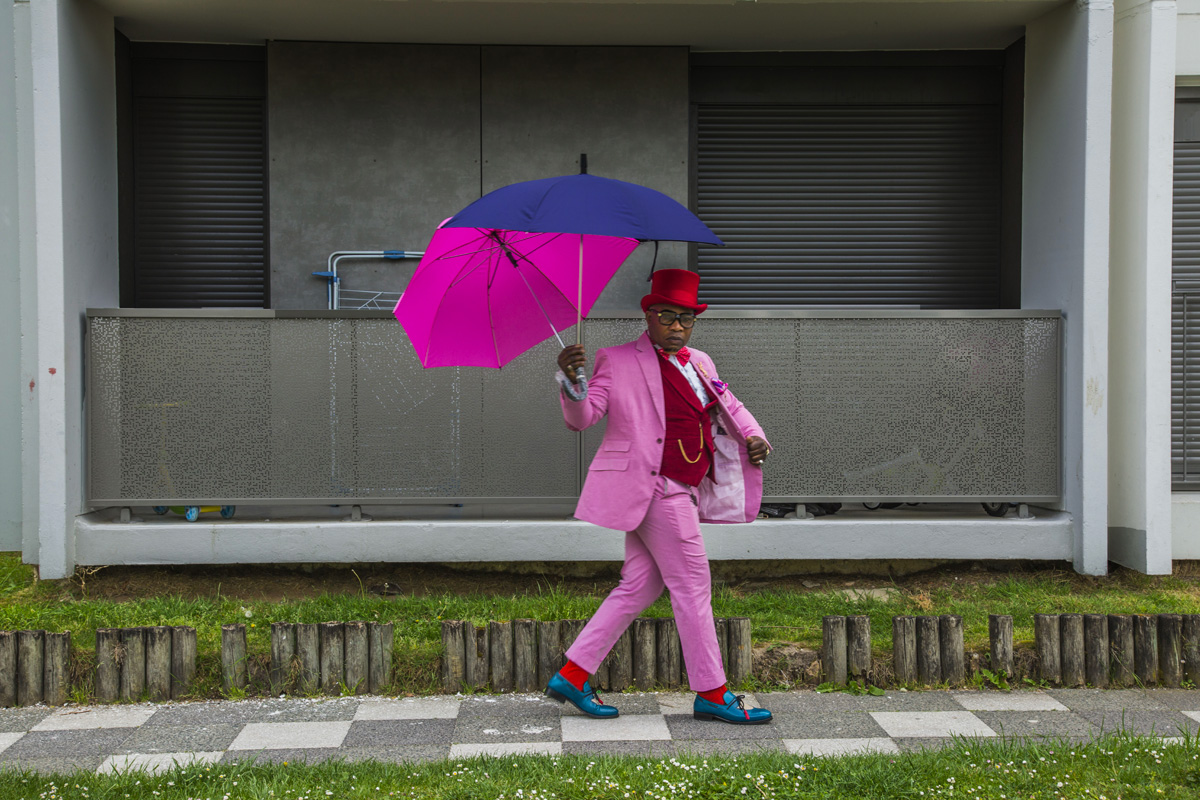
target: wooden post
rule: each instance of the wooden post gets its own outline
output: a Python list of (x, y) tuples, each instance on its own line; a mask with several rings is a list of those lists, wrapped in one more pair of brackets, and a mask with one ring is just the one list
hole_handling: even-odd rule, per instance
[(1062, 677), (1061, 668), (1060, 625), (1057, 615), (1041, 614), (1035, 614), (1034, 618), (1035, 632), (1035, 642), (1040, 668), (1040, 676), (1042, 680), (1054, 684), (1059, 683)]
[(171, 661), (171, 699), (181, 699), (190, 692), (196, 675), (197, 635), (194, 627), (186, 626), (173, 626), (172, 630)]
[(1087, 683), (1097, 688), (1107, 688), (1109, 683), (1109, 645), (1108, 616), (1101, 614), (1085, 614), (1083, 620), (1084, 634), (1085, 667)]
[(939, 683), (942, 679), (941, 655), (939, 627), (939, 618), (935, 616), (917, 616), (916, 620), (917, 674), (920, 684), (929, 685)]
[(1060, 619), (1060, 654), (1061, 682), (1064, 686), (1077, 687), (1083, 686), (1086, 678), (1084, 649), (1083, 619), (1081, 614), (1061, 614)]
[(676, 621), (672, 618), (661, 618), (656, 620), (656, 674), (658, 686), (669, 689), (676, 689), (679, 685), (682, 656)]
[(444, 620), (441, 625), (441, 634), (443, 650), (442, 663), (442, 682), (443, 690), (448, 693), (460, 692), (463, 687), (465, 675), (465, 631), (467, 623), (456, 620)]
[(652, 689), (657, 679), (657, 625), (654, 619), (638, 618), (632, 622), (633, 679), (634, 685), (639, 689), (645, 691)]
[(1171, 688), (1180, 688), (1183, 679), (1182, 662), (1182, 616), (1178, 614), (1158, 614), (1158, 636), (1159, 666), (1162, 685)]
[(538, 687), (536, 622), (531, 619), (518, 619), (513, 622), (514, 636), (514, 656), (513, 665), (515, 689), (520, 692), (534, 692)]
[(838, 615), (827, 615), (822, 618), (822, 644), (821, 655), (824, 680), (839, 685), (847, 684), (847, 662), (846, 617)]
[(248, 683), (246, 624), (238, 623), (236, 624), (223, 624), (221, 630), (221, 656), (223, 689), (228, 696), (233, 690), (244, 690)]
[(487, 688), (489, 681), (490, 657), (488, 628), (486, 625), (476, 628), (470, 624), (464, 632), (466, 655), (464, 672), (468, 687), (479, 689)]
[[(585, 624), (584, 620), (577, 619), (561, 620), (560, 633), (560, 641), (564, 654), (562, 662), (564, 666), (567, 660), (565, 653), (573, 644), (575, 640), (582, 631)], [(591, 676), (589, 676), (589, 681), (591, 680)]]
[(1132, 615), (1134, 648), (1134, 673), (1138, 680), (1145, 686), (1157, 685), (1159, 666), (1158, 660), (1157, 621), (1153, 615), (1139, 615)]
[(1108, 615), (1108, 623), (1111, 683), (1119, 687), (1132, 686), (1134, 681), (1134, 652), (1132, 620), (1129, 615)]
[(729, 661), (726, 666), (728, 680), (733, 685), (741, 685), (752, 673), (752, 653), (751, 622), (748, 617), (735, 617), (727, 619), (727, 638), (729, 654)]
[(893, 621), (893, 667), (896, 684), (915, 684), (917, 680), (917, 649), (916, 618), (912, 616), (894, 616)]
[[(393, 683), (391, 677), (393, 658), (394, 632), (394, 623), (390, 622), (385, 623), (371, 622), (368, 625), (368, 690), (373, 696), (381, 693)], [(472, 636), (474, 628), (468, 623), (465, 632), (465, 636)]]
[(279, 695), (290, 689), (292, 664), (296, 654), (296, 639), (295, 624), (283, 622), (273, 622), (271, 626), (271, 635), (270, 691), (272, 695)]
[(344, 661), (344, 624), (334, 621), (328, 621), (318, 624), (320, 680), (321, 691), (327, 695), (339, 695), (345, 678)]
[(299, 685), (302, 692), (306, 694), (313, 694), (317, 692), (321, 683), (320, 660), (320, 637), (318, 623), (297, 623), (295, 627), (296, 637), (296, 654), (299, 666)]
[(965, 649), (962, 616), (946, 614), (939, 617), (939, 652), (942, 670), (942, 680), (952, 686), (959, 686), (965, 681)]
[(540, 688), (544, 688), (552, 677), (561, 669), (562, 649), (560, 631), (561, 627), (559, 621), (540, 621), (537, 625), (537, 680)]
[(512, 691), (514, 686), (513, 663), (513, 650), (514, 646), (513, 627), (511, 622), (489, 621), (489, 631), (491, 666), (491, 685), (493, 690), (499, 692)]
[(17, 632), (17, 706), (33, 705), (42, 702), (42, 685), (44, 673), (44, 630), (23, 630)]
[(1194, 684), (1200, 685), (1200, 615), (1195, 614), (1183, 615), (1182, 622), (1182, 648), (1181, 653), (1184, 663), (1184, 677)]
[(618, 639), (609, 656), (611, 660), (610, 669), (610, 691), (621, 692), (633, 684), (633, 640), (631, 631), (627, 628)]
[[(17, 682), (16, 667), (16, 637), (14, 631), (0, 631), (0, 707), (12, 707), (16, 705), (16, 686)], [(114, 690), (112, 699), (116, 700), (116, 694)]]
[(723, 667), (728, 668), (729, 661), (728, 628), (728, 619), (719, 617), (714, 619), (716, 634)]
[(1014, 677), (1013, 654), (1013, 619), (1011, 615), (989, 615), (990, 664), (993, 672), (1002, 673), (1010, 680)]
[(351, 694), (359, 695), (367, 692), (369, 664), (369, 645), (366, 621), (349, 621), (344, 624), (344, 661), (345, 683)]
[(146, 686), (149, 699), (155, 702), (161, 702), (171, 699), (171, 653), (172, 635), (170, 626), (152, 626), (146, 628)]
[(120, 696), (122, 700), (140, 700), (145, 690), (145, 632), (143, 627), (120, 629)]
[(872, 664), (871, 655), (871, 640), (870, 617), (866, 615), (854, 615), (846, 617), (847, 654), (847, 673), (849, 678), (857, 681), (864, 682), (868, 679)]
[(43, 700), (47, 705), (62, 705), (67, 701), (70, 681), (70, 631), (59, 633), (46, 632), (44, 651)]

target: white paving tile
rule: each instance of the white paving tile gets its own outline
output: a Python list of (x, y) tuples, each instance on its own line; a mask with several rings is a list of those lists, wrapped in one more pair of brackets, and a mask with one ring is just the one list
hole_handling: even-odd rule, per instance
[(470, 758), (480, 756), (501, 757), (515, 755), (562, 755), (562, 745), (558, 742), (541, 742), (539, 743), (497, 743), (493, 744), (475, 743), (452, 744), (449, 753), (449, 759)]
[(426, 697), (422, 698), (406, 698), (395, 700), (366, 700), (359, 704), (355, 713), (354, 720), (359, 721), (407, 720), (412, 719), (456, 719), (458, 715), (461, 699), (456, 697)]
[(119, 772), (137, 771), (155, 774), (168, 771), (177, 766), (184, 766), (195, 763), (216, 763), (222, 756), (221, 750), (212, 752), (188, 752), (157, 754), (114, 755), (107, 758), (96, 771), (100, 774)]
[(1187, 716), (1195, 720), (1200, 721), (1200, 711), (1183, 711), (1182, 713)]
[(100, 707), (64, 708), (55, 711), (32, 728), (33, 731), (80, 730), (139, 727), (157, 711), (155, 707), (137, 706)]
[(949, 712), (870, 712), (872, 717), (884, 730), (889, 736), (898, 738), (915, 737), (946, 737), (954, 735), (991, 737), (996, 735), (992, 729), (968, 711), (951, 711)]
[(6, 733), (0, 733), (0, 753), (1, 753), (24, 736), (24, 732), (10, 732)]
[(229, 750), (288, 749), (303, 748), (319, 748), (340, 747), (352, 724), (350, 721), (323, 721), (319, 722), (285, 722), (247, 723), (229, 746)]
[(951, 695), (967, 711), (1069, 711), (1067, 707), (1052, 697), (1042, 692), (958, 692)]
[(837, 756), (861, 753), (896, 753), (900, 750), (892, 739), (884, 737), (866, 738), (818, 739), (785, 739), (782, 744), (789, 753), (798, 755)]
[[(696, 697), (695, 693), (679, 693), (659, 693), (657, 697), (661, 713), (673, 715), (691, 715), (693, 711), (693, 704)], [(753, 694), (745, 694), (743, 702), (746, 708), (758, 707), (758, 703)]]
[(562, 741), (582, 742), (587, 741), (638, 741), (669, 740), (671, 736), (664, 717), (660, 715), (624, 715), (611, 719), (599, 719), (581, 716), (563, 716), (561, 720), (562, 726)]

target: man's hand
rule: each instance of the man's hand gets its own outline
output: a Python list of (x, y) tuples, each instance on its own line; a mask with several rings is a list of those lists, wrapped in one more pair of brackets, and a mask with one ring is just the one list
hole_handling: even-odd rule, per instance
[(557, 361), (559, 367), (563, 372), (573, 383), (576, 382), (576, 370), (586, 365), (586, 354), (583, 346), (579, 344), (569, 345), (562, 350), (558, 356)]
[(766, 441), (760, 437), (754, 436), (748, 436), (746, 440), (748, 455), (751, 463), (760, 466), (764, 463), (770, 451), (770, 449)]

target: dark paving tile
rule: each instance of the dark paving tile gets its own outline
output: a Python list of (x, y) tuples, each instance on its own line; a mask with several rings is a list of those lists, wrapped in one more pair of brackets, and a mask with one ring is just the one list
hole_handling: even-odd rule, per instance
[(1182, 711), (1200, 711), (1200, 689), (1148, 689), (1146, 694), (1150, 699), (1162, 705)]
[(122, 754), (143, 753), (141, 754), (224, 751), (232, 742), (244, 726), (240, 724), (210, 724), (179, 726), (159, 725), (139, 728), (114, 752)]
[(27, 731), (52, 713), (54, 709), (47, 707), (36, 706), (23, 708), (8, 708), (0, 709), (0, 733), (11, 733)]
[[(656, 693), (632, 692), (628, 693), (602, 693), (601, 698), (604, 703), (618, 708), (622, 714), (631, 715), (660, 714), (661, 710)], [(560, 704), (552, 701), (553, 705), (560, 709), (563, 715), (573, 715), (582, 716), (582, 713), (569, 704)]]
[(220, 701), (173, 704), (159, 708), (144, 724), (144, 726), (168, 726), (230, 724), (243, 724), (255, 720), (255, 715), (264, 709), (264, 701)]
[[(543, 695), (526, 694), (514, 695), (480, 695), (464, 698), (459, 706), (458, 719), (477, 719), (513, 717), (523, 719), (542, 718), (546, 719), (557, 718), (567, 709), (575, 711), (574, 707), (567, 704), (560, 704), (547, 698)], [(620, 696), (607, 696), (612, 699)]]
[(278, 750), (243, 750), (226, 752), (221, 758), (220, 763), (233, 763), (243, 761), (249, 761), (261, 763), (317, 763), (338, 758), (339, 748), (310, 748), (308, 749)]
[(1128, 733), (1151, 736), (1181, 736), (1183, 731), (1193, 735), (1200, 731), (1200, 723), (1173, 709), (1158, 710), (1127, 709), (1123, 710), (1087, 710), (1075, 712), (1081, 717), (1106, 733)]
[(1046, 693), (1074, 711), (1104, 711), (1128, 709), (1155, 710), (1166, 709), (1171, 707), (1156, 699), (1151, 693), (1141, 689), (1049, 689)]
[[(491, 743), (559, 741), (561, 737), (561, 720), (565, 712), (560, 712), (557, 704), (543, 703), (534, 704), (515, 702), (506, 702), (488, 705), (461, 706), (457, 720), (447, 720), (454, 724), (453, 741), (457, 743)], [(572, 706), (571, 712), (578, 713)]]
[(455, 720), (445, 719), (417, 720), (360, 721), (352, 723), (341, 747), (400, 747), (418, 745), (445, 745), (447, 749), (452, 740), (455, 729)]
[(1052, 737), (1076, 737), (1089, 738), (1098, 734), (1099, 730), (1087, 720), (1073, 712), (1053, 711), (1011, 711), (991, 712), (977, 711), (972, 713), (1000, 736), (1029, 738)]
[(743, 740), (682, 740), (666, 743), (673, 745), (676, 753), (682, 755), (735, 755), (761, 753), (767, 752), (778, 753), (786, 752), (781, 739), (745, 739)]
[(257, 722), (347, 721), (353, 719), (359, 702), (358, 698), (331, 698), (315, 700), (268, 700), (259, 702), (250, 721)]
[(953, 698), (949, 692), (943, 691), (909, 692), (890, 691), (882, 696), (854, 695), (844, 692), (817, 693), (813, 691), (755, 694), (762, 706), (778, 713), (786, 711), (801, 712), (872, 711), (897, 712), (940, 711), (961, 711), (962, 707)]
[(70, 760), (97, 757), (102, 758), (112, 754), (135, 732), (135, 728), (112, 728), (108, 729), (72, 731), (45, 731), (29, 733), (0, 754), (0, 762), (20, 762), (37, 759), (59, 759)]
[(840, 738), (870, 738), (887, 737), (886, 731), (867, 713), (859, 711), (824, 711), (794, 712), (781, 710), (775, 713), (774, 720), (770, 724), (779, 738), (789, 739)]
[(426, 744), (422, 745), (410, 745), (402, 747), (341, 747), (337, 754), (348, 762), (371, 761), (386, 763), (410, 763), (441, 760), (449, 758), (449, 744)]
[(953, 746), (956, 741), (952, 738), (896, 738), (894, 740), (901, 752), (918, 752), (930, 750), (939, 750), (948, 747)]
[(739, 740), (776, 739), (783, 738), (773, 722), (759, 725), (738, 725), (715, 721), (701, 721), (688, 716), (673, 715), (664, 717), (673, 740), (701, 740), (712, 741), (723, 740), (734, 741)]
[(0, 780), (6, 771), (15, 770), (28, 770), (43, 774), (60, 774), (67, 775), (80, 771), (94, 772), (107, 756), (82, 756), (67, 758), (37, 758), (25, 759), (17, 763), (0, 763)]

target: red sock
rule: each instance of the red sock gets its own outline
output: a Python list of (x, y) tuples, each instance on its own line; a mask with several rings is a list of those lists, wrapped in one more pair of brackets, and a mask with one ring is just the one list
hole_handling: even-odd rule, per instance
[(698, 692), (699, 696), (708, 701), (718, 705), (724, 705), (724, 697), (728, 686), (724, 684), (717, 688), (709, 691)]
[(578, 690), (582, 690), (584, 684), (588, 679), (589, 673), (584, 669), (570, 660), (568, 660), (564, 667), (558, 672)]

